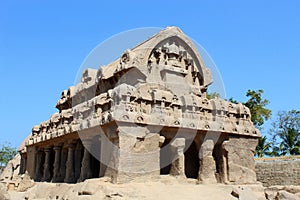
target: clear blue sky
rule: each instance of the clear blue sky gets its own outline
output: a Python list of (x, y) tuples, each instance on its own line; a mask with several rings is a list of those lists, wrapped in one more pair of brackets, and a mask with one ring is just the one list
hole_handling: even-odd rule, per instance
[(1, 0), (0, 5), (0, 81), (1, 93), (0, 144), (6, 141), (17, 147), (31, 131), (32, 126), (48, 119), (52, 113), (56, 112), (55, 105), (60, 96), (61, 91), (73, 85), (78, 69), (89, 52), (102, 41), (115, 34), (130, 29), (142, 27), (155, 27), (178, 26), (189, 36), (201, 44), (208, 52), (215, 62), (220, 72), (224, 82), (227, 96), (242, 101), (246, 99), (245, 94), (248, 89), (264, 89), (264, 96), (271, 101), (269, 107), (275, 115), (279, 110), (299, 109), (300, 96), (299, 92), (300, 82), (300, 17), (299, 13), (300, 1), (213, 1), (117, 1), (52, 1), (29, 0), (24, 1), (8, 0)]

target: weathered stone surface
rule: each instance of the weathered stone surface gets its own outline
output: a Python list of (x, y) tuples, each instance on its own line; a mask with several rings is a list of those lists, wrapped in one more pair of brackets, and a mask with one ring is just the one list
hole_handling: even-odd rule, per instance
[(157, 133), (152, 133), (146, 128), (141, 128), (138, 132), (132, 127), (121, 127), (119, 134), (119, 144), (120, 150), (116, 159), (118, 160), (118, 175), (117, 182), (120, 183), (128, 182), (130, 180), (137, 179), (141, 176), (145, 178), (154, 178), (159, 176), (159, 142), (160, 138)]
[(99, 185), (98, 187), (97, 183), (96, 185), (95, 182), (87, 181), (83, 183), (78, 189), (78, 195), (80, 196), (93, 195), (97, 193)]
[(2, 193), (0, 193), (0, 200), (8, 200), (8, 198)]
[(291, 185), (289, 186), (285, 186), (284, 189), (285, 190), (288, 192), (295, 194), (296, 193), (300, 193), (300, 185), (294, 186), (296, 185)]
[[(90, 179), (78, 184), (51, 183), (41, 182), (26, 192), (19, 194), (15, 194), (13, 199), (24, 199), (25, 196), (28, 200), (35, 199), (91, 199), (119, 199), (142, 200), (165, 199), (179, 200), (183, 199), (194, 200), (216, 200), (214, 199), (229, 200), (238, 199), (231, 195), (233, 189), (232, 186), (216, 184), (210, 185), (191, 183), (188, 184), (180, 178), (172, 176), (163, 176), (158, 180), (133, 181), (125, 184), (111, 184), (108, 179)], [(251, 189), (246, 186), (241, 186), (238, 192), (241, 199), (247, 200), (248, 199), (254, 199), (263, 200), (258, 197), (257, 199), (255, 194), (251, 192)], [(14, 192), (10, 190), (10, 194), (14, 194)], [(245, 199), (244, 195), (248, 195)]]
[(233, 187), (231, 194), (233, 196), (240, 200), (256, 200), (258, 199), (256, 195), (249, 188), (241, 186), (235, 186), (237, 187)]
[(270, 190), (266, 189), (265, 191), (265, 195), (268, 200), (275, 200), (276, 194), (277, 196), (277, 191)]
[(24, 192), (31, 188), (35, 186), (35, 182), (32, 180), (28, 174), (23, 174), (18, 181), (17, 191), (20, 192)]
[(256, 177), (254, 162), (254, 153), (257, 143), (257, 139), (235, 138), (230, 138), (229, 141), (225, 141), (223, 144), (223, 148), (227, 153), (228, 158), (227, 162), (228, 168), (228, 181), (233, 183), (242, 184), (252, 184), (257, 182)]
[(20, 154), (18, 154), (10, 161), (9, 161), (7, 165), (3, 171), (0, 175), (0, 181), (8, 181), (13, 179), (13, 177), (17, 176), (19, 174), (21, 157)]
[(14, 171), (12, 163), (8, 163), (7, 165), (1, 174), (0, 179), (1, 181), (6, 180), (11, 180), (13, 177), (13, 171)]
[(10, 197), (3, 184), (0, 183), (0, 200), (9, 200), (10, 198)]
[(280, 191), (277, 193), (277, 197), (276, 195), (275, 200), (300, 200), (300, 198), (293, 194), (286, 191)]
[(185, 172), (184, 165), (185, 165), (184, 161), (184, 157), (185, 139), (183, 138), (176, 138), (171, 144), (172, 151), (175, 153), (175, 158), (172, 163), (171, 165), (170, 174), (176, 176), (185, 176)]
[(287, 186), (282, 185), (278, 185), (274, 186), (266, 187), (265, 192), (267, 199), (274, 200), (272, 199), (276, 200), (282, 198), (288, 198), (289, 196), (294, 198), (297, 197), (299, 198), (298, 194), (300, 193), (300, 186), (296, 186), (290, 185), (291, 186), (285, 185)]
[(216, 183), (217, 181), (215, 176), (216, 170), (216, 166), (215, 161), (212, 154), (213, 152), (214, 145), (214, 141), (210, 139), (208, 139), (204, 141), (201, 147), (199, 155), (200, 157), (200, 165), (199, 176), (199, 180), (204, 183)]
[(300, 185), (300, 159), (298, 158), (295, 159), (282, 157), (282, 158), (274, 160), (270, 159), (264, 160), (256, 160), (255, 164), (255, 168), (257, 176), (257, 180), (263, 183), (263, 185), (267, 187), (273, 185)]

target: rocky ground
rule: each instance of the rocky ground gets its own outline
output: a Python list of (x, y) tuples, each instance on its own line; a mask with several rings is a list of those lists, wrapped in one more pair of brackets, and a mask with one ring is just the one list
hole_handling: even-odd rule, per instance
[(0, 176), (0, 200), (50, 200), (54, 199), (63, 200), (89, 199), (120, 200), (125, 200), (129, 199), (138, 200), (151, 200), (170, 199), (174, 200), (178, 199), (197, 200), (271, 200), (300, 200), (300, 186), (275, 186), (264, 188), (261, 184), (251, 185), (241, 185), (237, 186), (220, 184), (198, 184), (196, 179), (187, 179), (166, 175), (154, 180), (141, 180), (125, 184), (111, 184), (107, 178), (90, 179), (78, 184), (55, 183), (37, 182), (33, 182), (27, 174), (18, 175), (18, 157), (17, 157), (9, 163), (6, 169)]
[(6, 189), (7, 185), (2, 184), (0, 188), (0, 200), (10, 199), (15, 200), (48, 200), (57, 199), (62, 200), (91, 199), (118, 200), (125, 200), (129, 199), (138, 200), (147, 200), (170, 199), (174, 200), (178, 199), (203, 200), (259, 200), (267, 199), (274, 200), (300, 200), (300, 186), (273, 186), (268, 188), (264, 188), (260, 185), (234, 186), (231, 185), (217, 184), (210, 185), (206, 184), (197, 184), (196, 180), (190, 179), (182, 179), (169, 176), (161, 176), (160, 179), (148, 181), (138, 181), (125, 184), (113, 184), (104, 178), (87, 180), (84, 182), (77, 184), (72, 184), (58, 183), (60, 184), (42, 182), (38, 183), (34, 183), (27, 180), (16, 188), (8, 187), (8, 192)]
[[(129, 199), (143, 199), (147, 200), (170, 199), (195, 199), (212, 200), (210, 199), (235, 200), (239, 199), (248, 200), (257, 199), (261, 200), (265, 198), (263, 187), (259, 185), (245, 186), (231, 186), (220, 184), (209, 185), (197, 184), (195, 180), (186, 180), (169, 176), (162, 176), (159, 180), (133, 182), (125, 184), (111, 184), (106, 178), (95, 179), (91, 179), (79, 184), (68, 184), (62, 183), (58, 184), (52, 183), (36, 183), (26, 191), (20, 192), (26, 188), (23, 183), (22, 188), (17, 191), (11, 189), (7, 193), (2, 187), (0, 199), (14, 199), (19, 200), (23, 199), (34, 200), (58, 199), (62, 200), (91, 199), (100, 199), (115, 200), (120, 199), (124, 200)], [(27, 184), (31, 184), (28, 181)]]

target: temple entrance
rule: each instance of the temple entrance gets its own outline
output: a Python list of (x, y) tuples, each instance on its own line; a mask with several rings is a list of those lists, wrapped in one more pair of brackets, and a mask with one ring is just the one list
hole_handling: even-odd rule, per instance
[(194, 141), (191, 143), (188, 141), (186, 141), (186, 145), (187, 144), (190, 144), (190, 145), (185, 151), (184, 153), (185, 163), (185, 174), (187, 178), (192, 178), (196, 179), (198, 178), (199, 168), (199, 159), (197, 146), (195, 142)]
[(36, 164), (35, 177), (35, 181), (42, 181), (44, 169), (45, 155), (44, 151), (39, 151), (36, 156), (37, 161), (36, 162), (37, 166)]
[[(94, 142), (96, 143), (92, 143), (92, 148), (90, 149), (94, 152), (92, 153), (90, 153), (91, 158), (90, 162), (91, 170), (92, 173), (91, 174), (92, 177), (90, 178), (97, 178), (99, 177), (100, 167), (100, 161), (93, 155), (100, 155), (101, 147), (101, 143), (99, 142)], [(100, 141), (99, 138), (100, 137), (96, 137), (92, 140), (95, 141)]]
[(170, 171), (172, 163), (174, 157), (174, 153), (172, 152), (171, 147), (169, 143), (171, 142), (171, 139), (165, 139), (165, 140), (162, 146), (161, 145), (160, 154), (160, 173), (161, 175), (165, 175), (170, 174)]
[(93, 156), (91, 156), (91, 165), (92, 177), (90, 178), (98, 178), (99, 176), (100, 167), (100, 163), (98, 159), (97, 159)]

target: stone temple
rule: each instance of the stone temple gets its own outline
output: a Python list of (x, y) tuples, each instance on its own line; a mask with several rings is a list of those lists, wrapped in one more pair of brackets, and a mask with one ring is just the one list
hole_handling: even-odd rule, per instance
[(58, 112), (53, 114), (50, 118), (39, 125), (33, 127), (31, 135), (26, 139), (24, 147), (20, 149), (21, 159), (20, 173), (27, 173), (36, 181), (76, 183), (91, 178), (106, 177), (114, 183), (122, 183), (137, 179), (151, 179), (167, 174), (184, 178), (191, 178), (198, 179), (200, 183), (249, 184), (257, 183), (254, 166), (254, 153), (260, 134), (251, 121), (251, 115), (249, 109), (241, 104), (235, 104), (219, 98), (207, 99), (207, 88), (213, 82), (210, 70), (206, 67), (200, 54), (190, 39), (179, 29), (175, 27), (168, 27), (130, 50), (125, 50), (120, 58), (109, 64), (98, 69), (86, 69), (82, 75), (81, 82), (63, 91), (56, 105)]

